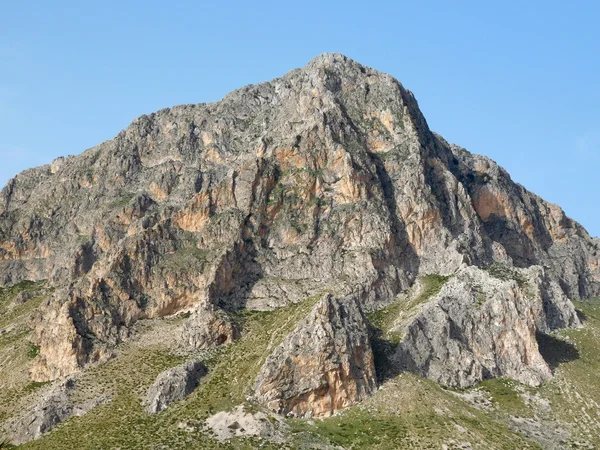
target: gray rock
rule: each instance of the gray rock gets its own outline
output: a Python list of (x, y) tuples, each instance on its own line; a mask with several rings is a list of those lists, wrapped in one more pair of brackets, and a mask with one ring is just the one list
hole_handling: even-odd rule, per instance
[(369, 396), (376, 388), (376, 379), (373, 354), (371, 348), (365, 318), (355, 298), (351, 296), (339, 299), (327, 294), (317, 304), (311, 312), (267, 359), (258, 376), (254, 386), (254, 399), (279, 413), (302, 417), (323, 417), (328, 416)]
[(404, 336), (393, 357), (393, 361), (400, 370), (411, 370), (447, 386), (465, 388), (488, 378), (509, 377), (535, 387), (551, 377), (551, 370), (539, 352), (536, 337), (536, 319), (542, 306), (542, 298), (527, 295), (526, 280), (522, 280), (523, 288), (516, 280), (495, 278), (485, 271), (474, 267), (464, 267), (445, 284), (439, 293), (412, 318), (397, 326), (396, 330), (402, 332)]
[(239, 406), (230, 411), (221, 411), (209, 417), (206, 421), (206, 425), (216, 439), (220, 441), (225, 441), (235, 437), (244, 437), (251, 436), (260, 437), (273, 442), (283, 442), (287, 433), (289, 433), (289, 427), (281, 417), (274, 415), (268, 415), (260, 411), (252, 413), (244, 411), (243, 406)]
[(21, 305), (25, 303), (35, 297), (35, 294), (31, 292), (27, 291), (22, 291), (14, 297), (11, 303), (11, 306), (16, 306)]
[[(532, 332), (579, 325), (570, 300), (600, 295), (600, 243), (560, 210), (511, 180), (509, 174), (488, 158), (474, 155), (431, 132), (412, 93), (391, 77), (337, 54), (324, 54), (279, 79), (234, 91), (217, 103), (178, 106), (139, 117), (114, 138), (82, 153), (16, 175), (0, 193), (0, 285), (45, 278), (56, 289), (32, 322), (34, 343), (40, 347), (40, 355), (32, 362), (31, 377), (41, 382), (64, 377), (108, 356), (128, 335), (136, 320), (168, 316), (208, 305), (229, 311), (244, 308), (273, 309), (325, 291), (358, 299), (360, 310), (374, 311), (390, 303), (422, 274), (453, 274), (464, 266), (483, 267), (499, 264), (518, 271), (531, 269), (537, 273), (527, 295), (509, 281), (481, 277), (482, 288), (491, 298), (482, 306), (483, 321), (473, 312), (472, 300), (478, 296), (471, 286), (450, 284), (444, 297), (409, 324), (409, 335), (397, 357), (398, 363), (448, 384), (466, 385), (487, 376), (513, 376), (532, 384), (549, 376), (530, 339)], [(181, 338), (191, 346), (202, 348), (235, 337), (228, 324), (198, 316), (191, 319)], [(503, 338), (497, 319), (518, 326)], [(286, 388), (284, 398), (294, 398), (295, 390)], [(535, 298), (530, 309), (525, 300), (530, 294)], [(502, 353), (497, 344), (504, 343), (510, 351)], [(370, 390), (361, 388), (352, 401)], [(285, 403), (285, 409), (307, 412)]]
[(223, 311), (213, 308), (206, 309), (202, 308), (193, 312), (183, 325), (178, 339), (180, 346), (186, 348), (203, 349), (207, 349), (230, 343), (239, 337), (239, 332), (236, 326), (227, 316)]
[(75, 416), (82, 416), (95, 407), (109, 400), (105, 397), (100, 397), (84, 403), (75, 403), (70, 400), (70, 393), (73, 387), (73, 379), (68, 379), (60, 383), (56, 383), (41, 393), (40, 397), (34, 405), (9, 422), (7, 426), (7, 434), (13, 444), (18, 445), (38, 438), (69, 418)]
[(192, 360), (174, 368), (165, 371), (158, 375), (157, 379), (148, 390), (145, 398), (146, 410), (149, 414), (155, 414), (165, 409), (172, 403), (183, 399), (191, 393), (197, 386), (201, 378), (207, 373), (207, 369), (201, 361), (197, 360)]
[(36, 406), (15, 422), (12, 428), (15, 430), (12, 436), (12, 441), (17, 445), (38, 438), (72, 415), (72, 406), (65, 391), (65, 386), (61, 386), (45, 395)]

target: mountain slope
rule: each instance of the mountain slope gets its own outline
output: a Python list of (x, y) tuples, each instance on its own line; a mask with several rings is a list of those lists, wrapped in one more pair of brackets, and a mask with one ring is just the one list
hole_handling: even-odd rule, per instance
[[(547, 203), (511, 180), (493, 161), (450, 144), (430, 131), (412, 94), (395, 79), (337, 54), (324, 54), (279, 79), (234, 91), (218, 103), (180, 106), (138, 118), (115, 138), (85, 152), (15, 176), (2, 191), (0, 206), (0, 284), (13, 287), (28, 280), (46, 283), (35, 306), (21, 315), (21, 325), (6, 332), (31, 340), (32, 362), (17, 367), (36, 383), (82, 377), (116, 356), (116, 362), (145, 333), (159, 333), (160, 348), (185, 358), (193, 353), (237, 351), (251, 331), (237, 317), (252, 312), (291, 308), (303, 312), (284, 327), (289, 334), (270, 338), (261, 352), (251, 358), (250, 381), (228, 380), (248, 396), (267, 383), (270, 395), (255, 398), (269, 406), (278, 397), (276, 412), (289, 412), (306, 417), (328, 415), (365, 398), (375, 385), (409, 371), (451, 387), (467, 388), (485, 379), (507, 376), (534, 387), (552, 378), (552, 367), (539, 351), (539, 335), (582, 326), (572, 301), (600, 295), (599, 243), (555, 205)], [(368, 325), (363, 315), (385, 309), (386, 323)], [(318, 364), (294, 348), (303, 346), (318, 349)], [(24, 388), (23, 381), (5, 378), (1, 382), (14, 393)], [(143, 330), (144, 323), (154, 324), (169, 321), (162, 332)], [(431, 276), (441, 277), (436, 290), (426, 289)], [(6, 408), (7, 424), (22, 407)], [(293, 378), (282, 376), (278, 368), (291, 367)], [(240, 336), (240, 342), (219, 348)], [(1, 317), (9, 317), (10, 304)]]

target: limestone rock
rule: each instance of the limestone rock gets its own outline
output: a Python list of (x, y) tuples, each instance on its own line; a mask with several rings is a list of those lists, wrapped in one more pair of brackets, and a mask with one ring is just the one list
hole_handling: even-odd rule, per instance
[[(484, 267), (499, 264), (518, 269), (538, 268), (536, 295), (542, 298), (531, 314), (538, 330), (578, 325), (570, 301), (600, 295), (600, 243), (561, 210), (516, 184), (498, 164), (445, 141), (430, 130), (413, 94), (392, 77), (336, 54), (325, 54), (278, 79), (234, 91), (217, 103), (176, 106), (137, 118), (114, 138), (82, 153), (16, 175), (0, 193), (0, 285), (7, 286), (26, 280), (46, 280), (55, 293), (42, 305), (32, 325), (34, 344), (40, 346), (40, 355), (32, 362), (31, 378), (44, 382), (74, 374), (89, 364), (110, 357), (117, 346), (129, 337), (132, 324), (141, 319), (163, 317), (209, 305), (226, 310), (278, 308), (324, 291), (357, 297), (362, 311), (380, 310), (424, 274), (452, 274), (464, 266)], [(236, 332), (225, 322), (199, 317), (191, 319), (184, 334), (189, 346), (205, 347), (220, 339), (233, 340)], [(495, 317), (519, 318), (527, 330), (531, 320), (523, 315), (518, 292), (496, 302), (510, 311), (495, 313)], [(453, 306), (449, 313), (435, 318), (440, 327), (449, 320), (468, 328), (473, 315), (463, 307)], [(490, 368), (491, 373), (520, 372), (517, 362)], [(474, 372), (462, 381), (478, 379), (480, 369), (474, 366)], [(474, 327), (472, 338), (483, 338), (484, 331)], [(514, 339), (530, 336), (523, 332)]]
[(239, 331), (233, 322), (228, 318), (224, 312), (211, 307), (210, 309), (201, 309), (194, 311), (186, 321), (182, 327), (179, 339), (180, 346), (187, 348), (204, 349), (212, 348), (220, 345), (229, 344), (239, 337)]
[(35, 294), (31, 292), (27, 291), (23, 291), (16, 295), (12, 301), (11, 306), (16, 306), (21, 305), (25, 303), (35, 297)]
[(190, 394), (197, 386), (201, 378), (206, 374), (207, 370), (203, 363), (198, 360), (192, 360), (174, 368), (165, 371), (158, 375), (157, 379), (148, 390), (145, 398), (146, 410), (149, 414), (155, 414), (165, 409), (174, 402), (181, 400)]
[(416, 315), (397, 328), (404, 336), (393, 357), (393, 361), (400, 369), (413, 371), (445, 385), (464, 388), (488, 378), (509, 377), (529, 385), (536, 386), (551, 377), (551, 371), (539, 352), (536, 337), (537, 326), (536, 320), (542, 307), (542, 299), (529, 294), (525, 286), (521, 287), (516, 280), (495, 278), (483, 270), (472, 267), (465, 267), (446, 283), (437, 296), (424, 306)]
[(279, 413), (302, 417), (326, 417), (369, 396), (376, 388), (375, 368), (365, 318), (355, 297), (336, 298), (328, 294), (321, 299), (311, 312), (267, 359), (256, 380), (254, 388), (256, 400)]
[(244, 411), (243, 406), (239, 406), (230, 411), (221, 411), (209, 417), (206, 421), (207, 426), (218, 441), (225, 441), (234, 437), (257, 436), (275, 442), (280, 442), (284, 440), (288, 427), (281, 417), (272, 415), (268, 415), (260, 411), (252, 413)]
[(84, 403), (74, 403), (70, 398), (69, 394), (73, 387), (73, 379), (68, 379), (60, 383), (55, 383), (48, 389), (42, 392), (40, 397), (33, 406), (9, 422), (6, 430), (11, 442), (17, 445), (39, 438), (62, 422), (73, 416), (80, 416), (86, 414), (89, 410), (109, 400), (105, 397), (100, 397)]
[(17, 445), (33, 439), (38, 439), (44, 433), (48, 432), (58, 424), (68, 418), (72, 413), (72, 406), (69, 401), (63, 385), (58, 388), (48, 393), (41, 399), (38, 405), (28, 412), (14, 424), (15, 433), (11, 436), (13, 441)]

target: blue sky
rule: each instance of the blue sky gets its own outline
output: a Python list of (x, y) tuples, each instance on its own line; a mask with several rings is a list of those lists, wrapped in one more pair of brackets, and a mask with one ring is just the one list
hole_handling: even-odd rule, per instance
[(514, 179), (548, 200), (559, 204), (594, 235), (600, 235), (599, 181), (600, 157), (600, 1), (507, 1), (503, 2), (461, 1), (277, 1), (232, 2), (160, 1), (47, 2), (22, 0), (2, 3), (0, 22), (0, 184), (27, 167), (46, 163), (60, 155), (75, 154), (113, 137), (138, 115), (176, 104), (215, 101), (234, 88), (279, 76), (323, 52), (340, 52), (364, 64), (392, 74), (414, 92), (431, 128), (470, 151), (490, 156), (506, 168)]

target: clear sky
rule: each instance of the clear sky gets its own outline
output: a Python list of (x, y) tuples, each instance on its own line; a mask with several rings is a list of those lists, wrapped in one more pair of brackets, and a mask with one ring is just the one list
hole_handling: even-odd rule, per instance
[(0, 184), (27, 167), (47, 163), (59, 155), (76, 154), (114, 136), (138, 115), (176, 104), (215, 101), (234, 88), (274, 78), (326, 51), (343, 53), (359, 62), (393, 75), (415, 94), (431, 128), (450, 141), (497, 160), (520, 183), (550, 201), (559, 204), (594, 235), (600, 235), (600, 2), (596, 1), (385, 1), (177, 1), (0, 1)]

